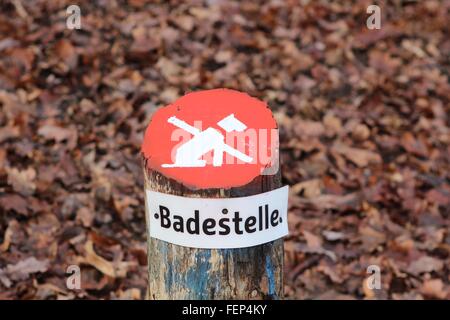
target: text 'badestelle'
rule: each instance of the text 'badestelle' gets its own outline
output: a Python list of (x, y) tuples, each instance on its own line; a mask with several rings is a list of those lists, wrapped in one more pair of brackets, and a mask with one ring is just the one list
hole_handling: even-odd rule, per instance
[(200, 248), (231, 248), (248, 247), (272, 241), (287, 235), (288, 231), (287, 224), (287, 210), (288, 186), (271, 191), (249, 197), (231, 198), (190, 198), (177, 196), (146, 190), (147, 196), (146, 201), (150, 236), (165, 241), (184, 246)]

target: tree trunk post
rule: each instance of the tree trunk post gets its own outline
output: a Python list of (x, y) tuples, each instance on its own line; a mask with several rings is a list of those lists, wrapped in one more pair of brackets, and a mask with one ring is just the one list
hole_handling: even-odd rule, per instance
[[(284, 251), (282, 238), (255, 246), (239, 248), (224, 249), (192, 248), (171, 243), (150, 236), (148, 231), (148, 286), (147, 299), (193, 299), (197, 300), (226, 299), (283, 299), (283, 269)], [(166, 176), (162, 171), (150, 163), (152, 156), (145, 152), (143, 146), (143, 161), (144, 183), (145, 189), (161, 193), (190, 198), (229, 198), (244, 197), (256, 195), (277, 189), (281, 187), (281, 177), (279, 165), (275, 173), (267, 175), (262, 174), (258, 175), (245, 185), (220, 188), (196, 188), (190, 187), (174, 178)], [(153, 228), (148, 217), (154, 212), (148, 212), (148, 201), (153, 201), (145, 196), (147, 229)], [(147, 129), (144, 144), (150, 139), (161, 139), (156, 137)], [(159, 121), (157, 117), (153, 116), (151, 121)]]

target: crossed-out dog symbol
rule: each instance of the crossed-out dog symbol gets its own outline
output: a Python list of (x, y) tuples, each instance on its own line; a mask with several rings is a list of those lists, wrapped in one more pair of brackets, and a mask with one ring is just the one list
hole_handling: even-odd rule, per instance
[[(168, 122), (180, 128), (193, 135), (193, 138), (182, 145), (176, 150), (175, 162), (171, 164), (162, 164), (163, 168), (184, 167), (202, 167), (206, 166), (206, 160), (200, 158), (208, 152), (213, 151), (213, 166), (218, 167), (222, 166), (223, 162), (223, 155), (225, 152), (237, 158), (246, 163), (250, 163), (253, 159), (247, 155), (226, 144), (224, 136), (219, 130), (210, 127), (202, 131), (177, 118), (175, 115), (168, 119)], [(247, 126), (236, 118), (234, 114), (230, 114), (216, 124), (229, 133), (234, 131), (241, 132), (245, 130)]]

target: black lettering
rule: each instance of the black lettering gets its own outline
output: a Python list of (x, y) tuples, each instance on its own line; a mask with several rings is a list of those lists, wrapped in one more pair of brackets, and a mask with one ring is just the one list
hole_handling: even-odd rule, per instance
[(223, 218), (219, 220), (219, 227), (223, 229), (219, 231), (220, 236), (221, 235), (228, 235), (230, 232), (230, 227), (228, 225), (229, 219), (227, 218)]
[(262, 206), (259, 206), (259, 231), (262, 231), (263, 229), (263, 221), (262, 210)]
[(210, 229), (212, 229), (216, 226), (216, 222), (214, 219), (210, 218), (206, 219), (205, 219), (203, 223), (203, 232), (207, 235), (215, 235), (216, 231), (214, 230), (210, 231)]
[(169, 218), (170, 214), (170, 212), (168, 208), (164, 206), (161, 205), (159, 206), (161, 226), (163, 228), (170, 228), (171, 224), (171, 222)]
[(277, 224), (278, 226), (278, 218), (279, 214), (278, 210), (274, 210), (271, 214), (271, 224), (274, 228)]
[(269, 227), (269, 209), (267, 203), (265, 206), (265, 229), (268, 229)]
[(174, 231), (179, 232), (184, 232), (184, 222), (182, 217), (177, 215), (174, 215), (173, 218), (174, 222), (173, 223), (173, 227)]
[(245, 222), (245, 229), (247, 233), (252, 233), (256, 231), (256, 228), (252, 228), (256, 223), (257, 222), (256, 217), (252, 216), (251, 216), (247, 218)]
[[(191, 218), (187, 219), (186, 226), (187, 228), (187, 232), (191, 234), (198, 234), (200, 233), (199, 220), (199, 210), (195, 210), (194, 218)], [(194, 228), (191, 228), (192, 223), (194, 223)]]
[(238, 234), (243, 234), (243, 231), (241, 230), (239, 225), (240, 223), (243, 219), (239, 217), (239, 212), (237, 211), (236, 210), (234, 218), (231, 220), (234, 222), (235, 228), (235, 233)]

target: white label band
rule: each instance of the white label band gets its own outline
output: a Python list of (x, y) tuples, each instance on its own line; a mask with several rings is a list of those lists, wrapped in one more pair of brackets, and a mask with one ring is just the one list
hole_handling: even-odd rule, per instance
[(287, 214), (288, 198), (288, 185), (281, 188), (253, 196), (234, 198), (190, 198), (177, 196), (146, 190), (147, 221), (149, 221), (149, 233), (151, 237), (182, 246), (197, 248), (238, 248), (255, 246), (281, 238), (288, 234)]

